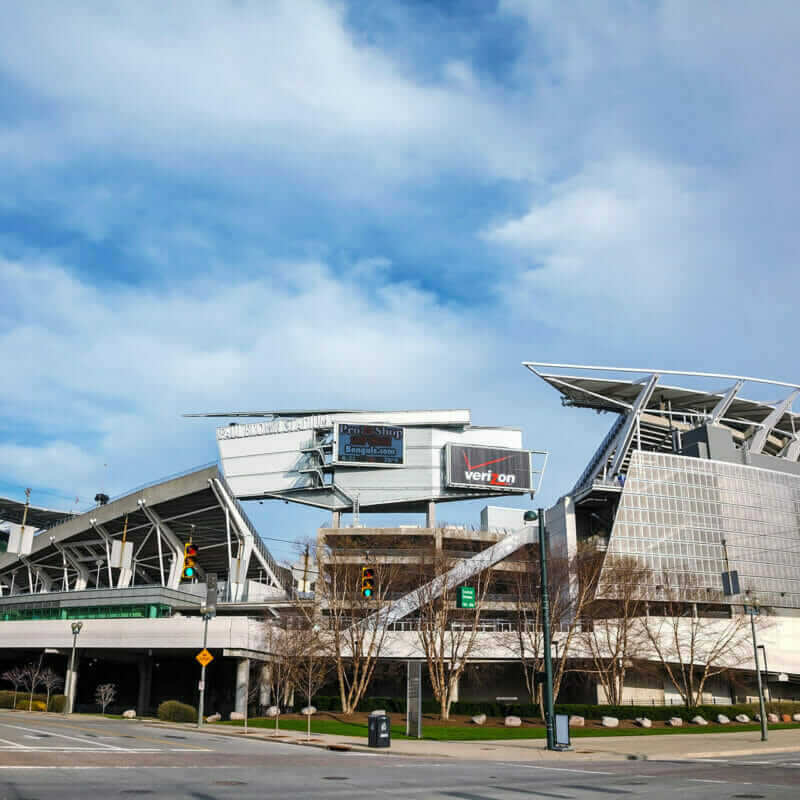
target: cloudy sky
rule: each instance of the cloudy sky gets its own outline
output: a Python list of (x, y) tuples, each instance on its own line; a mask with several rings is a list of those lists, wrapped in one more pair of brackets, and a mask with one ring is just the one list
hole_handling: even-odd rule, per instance
[[(111, 494), (217, 458), (212, 423), (180, 418), (187, 411), (288, 408), (471, 408), (476, 424), (521, 426), (528, 446), (553, 452), (539, 502), (549, 503), (568, 487), (613, 420), (560, 406), (557, 395), (519, 365), (522, 360), (617, 364), (740, 373), (797, 381), (799, 181), (796, 85), (800, 12), (795, 2), (560, 2), (465, 0), (72, 3), (27, 1), (3, 6), (0, 47), (0, 493), (18, 498), (27, 485), (40, 505), (86, 507), (100, 487)], [(261, 531), (277, 538), (305, 537), (327, 518), (322, 513), (268, 503), (253, 510)], [(476, 521), (472, 505), (439, 512), (451, 521)]]

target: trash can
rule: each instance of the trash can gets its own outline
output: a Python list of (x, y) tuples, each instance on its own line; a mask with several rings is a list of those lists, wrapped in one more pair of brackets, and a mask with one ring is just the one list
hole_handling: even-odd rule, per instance
[(390, 719), (388, 715), (382, 713), (380, 714), (371, 714), (368, 719), (368, 746), (378, 748), (386, 748), (390, 747), (391, 736), (390, 731)]

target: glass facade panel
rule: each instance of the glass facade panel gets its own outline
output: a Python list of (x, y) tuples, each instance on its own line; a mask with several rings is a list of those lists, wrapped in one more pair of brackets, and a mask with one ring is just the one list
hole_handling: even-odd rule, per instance
[[(687, 572), (698, 587), (697, 599), (741, 603), (747, 600), (746, 589), (763, 604), (781, 607), (800, 608), (800, 476), (742, 465), (669, 454), (633, 451), (607, 552), (622, 555), (635, 554), (656, 572), (654, 583), (671, 579), (664, 571)], [(738, 569), (742, 595), (735, 598), (722, 598), (721, 572)]]

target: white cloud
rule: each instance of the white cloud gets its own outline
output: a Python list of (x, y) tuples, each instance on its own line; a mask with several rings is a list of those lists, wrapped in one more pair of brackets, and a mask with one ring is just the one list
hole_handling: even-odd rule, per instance
[(115, 490), (217, 457), (208, 425), (180, 419), (181, 412), (326, 406), (405, 408), (449, 400), (477, 383), (494, 345), (490, 336), (470, 336), (459, 315), (412, 285), (385, 281), (385, 264), (379, 259), (337, 277), (322, 262), (280, 263), (261, 279), (220, 284), (201, 278), (165, 292), (147, 288), (98, 288), (82, 282), (57, 264), (0, 260), (0, 359), (7, 375), (18, 376), (0, 399), (0, 416), (15, 421), (16, 430), (0, 451), (5, 476), (84, 494), (102, 478), (102, 463), (113, 463)]

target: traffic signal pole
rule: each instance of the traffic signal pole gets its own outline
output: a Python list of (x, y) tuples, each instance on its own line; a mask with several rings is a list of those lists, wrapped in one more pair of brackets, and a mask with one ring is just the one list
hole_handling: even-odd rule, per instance
[[(201, 671), (198, 708), (198, 727), (203, 726), (204, 705), (205, 685), (206, 665), (204, 662), (201, 666)], [(203, 615), (204, 625), (203, 650), (206, 650), (208, 634), (208, 624), (211, 614), (206, 613)]]
[(544, 509), (539, 507), (538, 513), (541, 590), (541, 609), (544, 655), (545, 679), (545, 714), (547, 745), (548, 750), (555, 750), (554, 733), (554, 711), (550, 619), (548, 582), (547, 571), (547, 535), (545, 525)]

